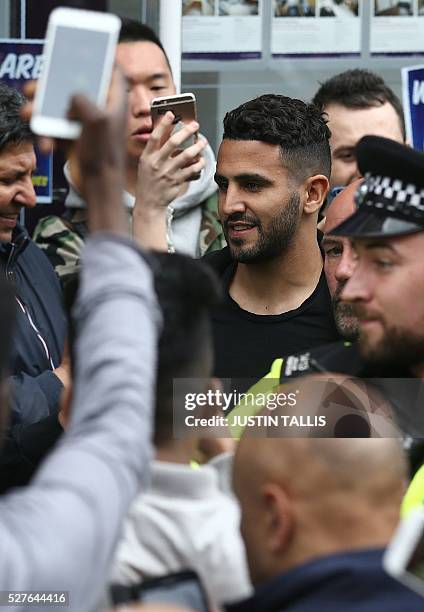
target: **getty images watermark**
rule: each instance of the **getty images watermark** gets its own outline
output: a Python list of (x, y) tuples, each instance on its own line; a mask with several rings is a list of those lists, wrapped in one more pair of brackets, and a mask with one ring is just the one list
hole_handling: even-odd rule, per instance
[[(214, 407), (225, 414), (215, 414), (208, 416), (200, 416), (193, 414), (189, 414), (184, 417), (185, 427), (219, 427), (230, 426), (251, 427), (258, 426), (311, 427), (326, 427), (326, 419), (324, 415), (315, 415), (273, 414), (278, 408), (295, 407), (297, 403), (298, 390), (286, 394), (282, 392), (278, 393), (240, 393), (235, 390), (228, 392), (218, 389), (209, 390), (205, 393), (186, 393), (184, 399), (184, 411), (193, 412), (200, 408)], [(240, 410), (252, 406), (262, 411), (258, 414), (247, 414)], [(231, 411), (236, 405), (240, 409), (236, 411)], [(230, 410), (229, 414), (225, 413)]]
[[(236, 390), (232, 380), (224, 380), (222, 387), (207, 388), (211, 381), (195, 379), (174, 379), (173, 432), (175, 438), (198, 436), (205, 437), (239, 437), (246, 431), (255, 436), (276, 437), (399, 437), (398, 415), (393, 415), (399, 408), (399, 403), (394, 407), (381, 388), (376, 388), (373, 381), (361, 380), (334, 375), (336, 377), (311, 376), (295, 379), (283, 384), (279, 380), (265, 379), (258, 381), (237, 381), (237, 389), (249, 389), (245, 391)], [(396, 388), (403, 388), (400, 381)]]

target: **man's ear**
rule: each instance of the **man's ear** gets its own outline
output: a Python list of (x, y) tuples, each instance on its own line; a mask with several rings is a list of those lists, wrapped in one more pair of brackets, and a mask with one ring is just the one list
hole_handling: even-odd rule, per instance
[(311, 214), (317, 213), (323, 204), (329, 190), (329, 179), (323, 175), (315, 175), (308, 178), (305, 182), (305, 198), (303, 208), (304, 213)]
[(264, 510), (263, 515), (264, 526), (268, 549), (273, 554), (280, 553), (287, 549), (293, 533), (294, 525), (294, 516), (290, 499), (285, 491), (279, 486), (275, 484), (267, 484), (262, 487), (261, 492), (262, 501)]

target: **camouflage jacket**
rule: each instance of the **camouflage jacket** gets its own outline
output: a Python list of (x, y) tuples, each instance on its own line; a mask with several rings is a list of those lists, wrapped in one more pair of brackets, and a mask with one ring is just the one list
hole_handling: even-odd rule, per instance
[[(45, 252), (52, 264), (63, 286), (69, 276), (79, 270), (81, 252), (85, 238), (88, 232), (86, 222), (74, 220), (77, 212), (81, 212), (81, 209), (68, 209), (63, 217), (47, 216), (41, 219), (35, 228), (33, 238), (39, 247)], [(218, 216), (217, 199), (218, 194), (214, 193), (202, 203), (202, 217), (199, 242), (201, 256), (213, 251), (222, 249), (226, 244), (221, 224)]]

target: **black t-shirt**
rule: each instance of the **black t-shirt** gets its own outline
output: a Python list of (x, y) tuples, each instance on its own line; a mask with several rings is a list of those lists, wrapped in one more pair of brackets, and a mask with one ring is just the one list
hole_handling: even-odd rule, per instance
[[(230, 296), (228, 290), (235, 271), (235, 263), (230, 263), (221, 274), (224, 287), (224, 297), (222, 303), (213, 310), (211, 319), (214, 343), (215, 357), (214, 375), (221, 378), (257, 380), (269, 372), (272, 363), (276, 358), (293, 353), (297, 353), (339, 339), (333, 317), (330, 295), (324, 273), (321, 274), (319, 282), (311, 296), (305, 300), (299, 308), (279, 315), (257, 315), (243, 310)], [(240, 390), (248, 388), (249, 384), (241, 382), (235, 386)]]

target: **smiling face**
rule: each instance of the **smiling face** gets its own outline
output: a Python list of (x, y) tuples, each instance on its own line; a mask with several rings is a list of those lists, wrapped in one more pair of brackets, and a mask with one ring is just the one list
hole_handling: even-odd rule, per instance
[(301, 216), (299, 193), (290, 182), (288, 174), (282, 163), (279, 146), (253, 140), (244, 141), (224, 139), (220, 147), (217, 162), (217, 171), (215, 177), (219, 192), (219, 213), (225, 236), (233, 258), (241, 263), (255, 263), (272, 259), (286, 252), (296, 234)]
[(420, 255), (424, 249), (424, 231), (415, 234), (390, 238), (367, 239), (363, 238), (354, 241), (358, 259), (355, 269), (342, 292), (342, 299), (352, 304), (359, 321), (359, 339), (361, 352), (367, 361), (381, 365), (399, 365), (410, 367), (424, 362), (424, 260)]
[(330, 143), (332, 159), (332, 167), (330, 185), (331, 187), (348, 185), (354, 180), (361, 176), (358, 168), (354, 149), (361, 138), (366, 135), (375, 135), (385, 137), (403, 143), (404, 141), (399, 118), (391, 103), (387, 102), (382, 105), (365, 108), (349, 108), (339, 104), (329, 104), (324, 109), (329, 119), (328, 125), (331, 131)]
[(116, 59), (128, 81), (129, 93), (129, 103), (127, 129), (127, 150), (129, 158), (137, 161), (144, 149), (153, 128), (150, 107), (151, 101), (156, 97), (172, 95), (176, 93), (170, 69), (163, 51), (154, 43), (146, 41), (128, 42), (121, 43), (117, 46)]
[(31, 208), (35, 206), (36, 202), (36, 197), (31, 177), (36, 167), (36, 160), (33, 146), (31, 142), (23, 142), (18, 144), (12, 143), (5, 148), (0, 154), (0, 241), (10, 242), (12, 238), (12, 233), (19, 218), (19, 214), (22, 208)]

